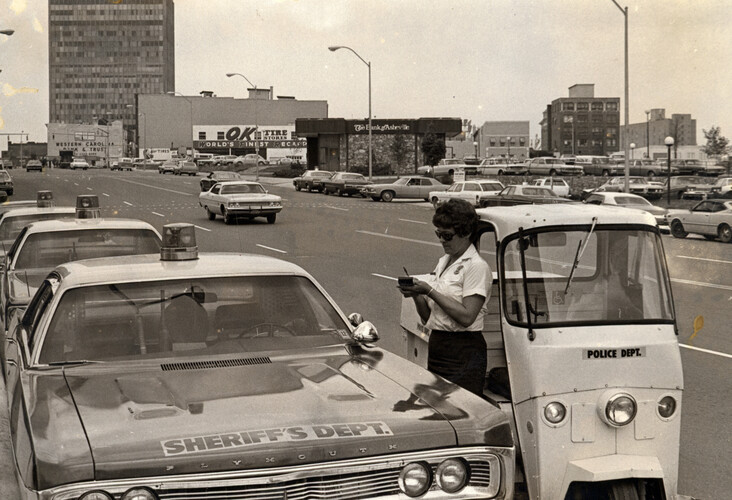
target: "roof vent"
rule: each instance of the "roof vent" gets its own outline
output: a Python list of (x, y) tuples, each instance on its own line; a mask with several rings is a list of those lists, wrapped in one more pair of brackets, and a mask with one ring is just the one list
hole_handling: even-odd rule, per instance
[(52, 192), (47, 190), (37, 191), (37, 207), (42, 208), (46, 208), (56, 206), (54, 201)]
[(99, 200), (97, 195), (78, 195), (76, 203), (76, 219), (92, 219), (101, 217), (101, 213), (99, 205)]
[(195, 230), (194, 225), (187, 223), (175, 223), (163, 226), (163, 241), (161, 249), (161, 260), (166, 261), (193, 260), (198, 259), (198, 249), (196, 241)]

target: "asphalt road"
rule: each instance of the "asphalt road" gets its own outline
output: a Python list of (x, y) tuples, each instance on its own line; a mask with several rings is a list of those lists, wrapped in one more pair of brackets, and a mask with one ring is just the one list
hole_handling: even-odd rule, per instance
[[(264, 254), (281, 258), (301, 265), (321, 283), (346, 313), (359, 312), (376, 325), (382, 335), (381, 346), (401, 354), (402, 334), (399, 325), (400, 295), (396, 289), (396, 276), (403, 274), (403, 265), (413, 274), (428, 273), (443, 251), (433, 235), (431, 223), (432, 208), (428, 203), (408, 201), (383, 202), (294, 191), (290, 180), (262, 178), (270, 192), (283, 196), (285, 207), (272, 226), (263, 219), (227, 227), (220, 218), (210, 222), (198, 202), (198, 178), (163, 175), (148, 171), (130, 172), (46, 170), (42, 173), (15, 170), (10, 171), (15, 181), (15, 200), (33, 198), (38, 189), (52, 189), (58, 205), (73, 205), (77, 194), (98, 194), (103, 215), (144, 219), (157, 227), (170, 222), (190, 222), (196, 225), (199, 249), (203, 251), (229, 251)], [(678, 321), (685, 380), (682, 421), (679, 492), (703, 499), (728, 499), (732, 486), (728, 465), (732, 456), (732, 337), (732, 245), (691, 237), (681, 241), (665, 235), (663, 240), (670, 271)], [(9, 449), (4, 389), (0, 398), (0, 498), (17, 498)], [(704, 317), (704, 326), (691, 341), (695, 316)]]

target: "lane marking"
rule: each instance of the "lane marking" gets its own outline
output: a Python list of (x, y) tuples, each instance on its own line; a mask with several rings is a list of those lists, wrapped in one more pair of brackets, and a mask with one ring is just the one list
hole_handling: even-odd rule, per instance
[(422, 221), (418, 221), (407, 219), (401, 219), (401, 218), (397, 220), (401, 221), (414, 223), (421, 224), (429, 224), (426, 222)]
[(278, 249), (259, 244), (256, 244), (257, 247), (259, 247), (273, 251), (285, 254), (289, 253), (288, 252), (283, 250)]
[(110, 195), (106, 193), (102, 193), (103, 196), (109, 197)]
[(393, 281), (397, 281), (397, 278), (392, 277), (375, 273), (371, 273), (372, 275), (378, 277), (388, 279)]
[(337, 210), (345, 211), (349, 211), (349, 209), (342, 208), (328, 205), (323, 205), (327, 208), (329, 208)]
[(85, 188), (90, 191), (94, 190), (93, 189), (89, 187)]
[(691, 285), (718, 289), (732, 291), (732, 286), (694, 281), (675, 278), (671, 278), (672, 282)]
[(701, 348), (684, 344), (679, 344), (680, 347), (684, 347), (685, 348), (702, 352), (709, 354), (715, 355), (728, 358), (732, 358), (732, 354), (723, 353), (706, 349)]
[(202, 230), (209, 232), (213, 231), (212, 230), (207, 228), (196, 225), (193, 226), (195, 227)]
[(126, 201), (123, 201), (123, 203), (129, 206), (134, 206), (133, 204)]
[(712, 262), (719, 263), (732, 264), (732, 261), (715, 259), (688, 256), (678, 255), (676, 257), (678, 258), (696, 260)]
[(193, 194), (174, 190), (155, 186), (151, 186), (151, 185), (126, 179), (119, 178), (115, 177), (119, 181), (137, 185), (149, 188), (154, 189), (180, 194), (187, 196), (198, 196), (197, 194)]
[(155, 212), (150, 212), (153, 214), (160, 217), (165, 217), (165, 215)]
[(74, 183), (75, 186), (79, 186), (79, 184), (75, 182)]

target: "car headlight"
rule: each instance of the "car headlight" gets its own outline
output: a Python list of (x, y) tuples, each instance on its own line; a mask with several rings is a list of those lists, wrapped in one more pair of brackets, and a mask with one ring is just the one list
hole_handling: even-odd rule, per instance
[(240, 204), (237, 202), (229, 202), (228, 205), (228, 207), (233, 208), (239, 207)]
[(121, 500), (158, 500), (158, 496), (150, 490), (146, 488), (132, 488), (126, 492), (122, 495)]
[(563, 421), (567, 414), (566, 407), (562, 403), (554, 401), (548, 404), (544, 409), (544, 415), (547, 421), (553, 424), (557, 424)]
[(468, 468), (465, 462), (462, 459), (452, 458), (446, 460), (439, 464), (436, 471), (436, 479), (437, 483), (442, 490), (448, 493), (455, 493), (461, 490), (468, 482), (469, 477)]
[(657, 407), (659, 415), (663, 418), (670, 418), (674, 413), (677, 407), (677, 403), (675, 399), (671, 396), (664, 396), (658, 403)]
[(605, 413), (608, 423), (615, 426), (622, 426), (626, 425), (632, 421), (636, 415), (637, 407), (636, 403), (633, 397), (626, 393), (618, 393), (608, 399), (605, 408)]
[(93, 491), (83, 494), (78, 500), (114, 500), (112, 496), (107, 493), (103, 491)]
[(417, 497), (422, 495), (428, 490), (431, 485), (432, 479), (431, 469), (427, 464), (420, 462), (413, 462), (406, 465), (401, 471), (398, 478), (398, 482), (401, 490), (407, 495), (411, 497)]

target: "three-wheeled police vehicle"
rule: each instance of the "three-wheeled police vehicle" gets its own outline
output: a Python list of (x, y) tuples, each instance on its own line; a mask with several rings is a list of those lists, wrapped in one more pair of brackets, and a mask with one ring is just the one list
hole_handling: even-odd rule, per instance
[[(654, 217), (644, 212), (597, 206), (566, 204), (479, 208), (480, 224), (475, 244), (495, 273), (483, 332), (489, 350), (484, 397), (508, 413), (517, 447), (517, 495), (534, 499), (678, 499), (677, 488), (681, 406), (683, 380), (671, 288), (661, 238)], [(421, 323), (411, 299), (403, 299), (401, 319), (407, 358), (425, 366), (430, 331)], [(417, 276), (429, 283), (431, 275)]]

